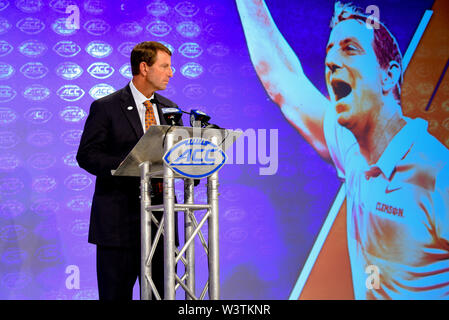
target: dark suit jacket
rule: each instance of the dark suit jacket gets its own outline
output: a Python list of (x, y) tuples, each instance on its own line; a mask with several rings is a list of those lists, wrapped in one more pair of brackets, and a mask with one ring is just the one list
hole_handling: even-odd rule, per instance
[[(84, 129), (76, 158), (80, 167), (96, 176), (95, 190), (92, 204), (88, 242), (99, 245), (125, 247), (138, 246), (140, 242), (140, 177), (116, 177), (111, 175), (111, 170), (115, 170), (136, 144), (143, 134), (143, 129), (129, 85), (124, 88), (93, 102)], [(161, 103), (166, 106), (177, 106), (173, 102), (156, 93), (154, 98), (158, 101), (157, 106), (161, 125), (167, 124), (162, 114)]]

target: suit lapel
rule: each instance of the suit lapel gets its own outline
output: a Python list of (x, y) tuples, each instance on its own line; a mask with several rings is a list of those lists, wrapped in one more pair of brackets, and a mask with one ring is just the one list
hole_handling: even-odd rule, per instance
[(122, 90), (121, 101), (121, 107), (124, 113), (131, 125), (138, 139), (144, 134), (143, 130), (136, 105), (130, 89), (129, 84)]

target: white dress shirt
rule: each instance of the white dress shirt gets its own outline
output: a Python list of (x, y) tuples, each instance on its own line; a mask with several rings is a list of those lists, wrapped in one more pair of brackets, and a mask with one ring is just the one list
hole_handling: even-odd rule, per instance
[[(145, 101), (150, 100), (154, 98), (154, 94), (149, 98), (148, 98), (139, 91), (134, 85), (132, 81), (131, 80), (129, 84), (130, 86), (131, 92), (137, 107), (143, 130), (145, 133), (145, 116), (146, 108), (144, 104)], [(153, 103), (153, 109), (157, 125), (160, 125), (160, 122), (157, 108), (156, 104)]]

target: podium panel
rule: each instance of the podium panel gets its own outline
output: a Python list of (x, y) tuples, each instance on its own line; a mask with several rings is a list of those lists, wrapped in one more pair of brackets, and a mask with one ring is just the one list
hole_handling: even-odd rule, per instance
[[(198, 175), (207, 179), (207, 204), (194, 204), (194, 181), (191, 177), (196, 175), (183, 175), (182, 171), (170, 166), (169, 162), (164, 161), (164, 155), (168, 154), (177, 143), (186, 139), (197, 138), (220, 149), (223, 153), (230, 147), (242, 132), (230, 130), (161, 125), (150, 127), (123, 161), (117, 169), (112, 171), (113, 176), (141, 176), (141, 270), (140, 291), (142, 300), (150, 300), (153, 296), (157, 299), (175, 300), (176, 290), (182, 288), (185, 292), (185, 298), (195, 300), (204, 298), (208, 291), (210, 299), (215, 300), (220, 299), (219, 274), (219, 260), (218, 185), (218, 174), (219, 168), (211, 171), (209, 175)], [(209, 270), (209, 279), (199, 295), (196, 294), (195, 275), (195, 250), (194, 245), (198, 236), (207, 255)], [(158, 241), (160, 241), (163, 235), (164, 249), (164, 298), (160, 295), (155, 286), (152, 277), (152, 260)], [(175, 244), (175, 211), (184, 211), (185, 233), (185, 242), (182, 248), (178, 249)], [(163, 205), (151, 205), (151, 178), (163, 178)], [(184, 178), (184, 204), (175, 203), (174, 178)], [(185, 265), (185, 274), (180, 277), (176, 274), (176, 265), (180, 262)], [(201, 232), (201, 227), (208, 222), (208, 236), (207, 243)], [(208, 210), (199, 222), (195, 215), (195, 210)], [(152, 211), (163, 211), (163, 217), (158, 221)], [(151, 230), (151, 221), (157, 226), (157, 230)], [(207, 160), (211, 160), (213, 152), (209, 152)], [(156, 232), (152, 242), (152, 232)]]

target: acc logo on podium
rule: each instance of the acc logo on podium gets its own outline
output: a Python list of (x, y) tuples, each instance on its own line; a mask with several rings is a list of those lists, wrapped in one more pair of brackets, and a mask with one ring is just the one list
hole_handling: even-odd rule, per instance
[(182, 140), (176, 144), (164, 155), (163, 160), (171, 169), (185, 177), (192, 178), (203, 178), (208, 176), (219, 170), (223, 166), (227, 159), (226, 155), (222, 149), (213, 143), (203, 138), (191, 138)]

